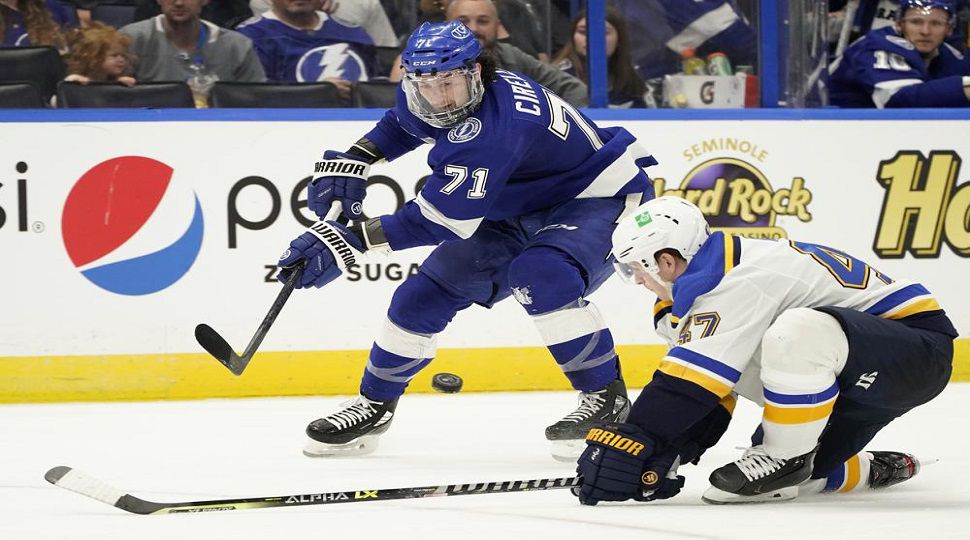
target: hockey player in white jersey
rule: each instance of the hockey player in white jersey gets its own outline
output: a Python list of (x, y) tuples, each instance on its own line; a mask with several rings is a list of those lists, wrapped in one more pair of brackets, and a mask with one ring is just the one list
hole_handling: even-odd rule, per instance
[(891, 278), (840, 250), (803, 242), (756, 240), (710, 231), (699, 208), (676, 197), (662, 197), (646, 203), (619, 224), (612, 238), (619, 273), (659, 294), (654, 310), (657, 330), (671, 345), (653, 378), (637, 399), (625, 423), (611, 423), (591, 430), (577, 469), (584, 482), (576, 492), (584, 505), (606, 500), (651, 500), (676, 495), (684, 481), (675, 471), (680, 463), (693, 462), (723, 434), (737, 393), (765, 407), (761, 424), (743, 457), (712, 472), (704, 500), (714, 504), (789, 500), (800, 493), (888, 487), (916, 475), (920, 464), (911, 454), (862, 450), (872, 437), (895, 418), (937, 396), (947, 384), (952, 367), (954, 328), (932, 293), (916, 282)]

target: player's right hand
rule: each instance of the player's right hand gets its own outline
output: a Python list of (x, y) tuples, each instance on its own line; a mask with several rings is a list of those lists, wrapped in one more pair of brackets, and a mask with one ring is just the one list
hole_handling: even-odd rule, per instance
[(636, 425), (624, 423), (608, 423), (590, 430), (586, 438), (587, 447), (578, 461), (577, 472), (582, 478), (582, 485), (572, 490), (583, 505), (594, 505), (601, 501), (621, 501), (630, 500), (646, 501), (674, 496), (683, 484), (683, 477), (679, 477), (679, 482), (669, 483), (668, 474), (672, 464), (655, 458), (656, 443)]
[(329, 150), (323, 154), (323, 159), (315, 163), (313, 177), (308, 187), (308, 206), (321, 220), (325, 217), (334, 201), (341, 202), (343, 214), (351, 220), (360, 220), (362, 213), (362, 202), (366, 194), (366, 186), (370, 165), (357, 156), (350, 154)]
[(284, 283), (302, 262), (306, 261), (303, 272), (295, 288), (322, 287), (336, 279), (347, 266), (358, 264), (365, 249), (364, 242), (342, 224), (334, 221), (318, 221), (312, 225), (302, 234), (291, 242), (280, 258), (277, 264), (281, 269), (276, 279)]

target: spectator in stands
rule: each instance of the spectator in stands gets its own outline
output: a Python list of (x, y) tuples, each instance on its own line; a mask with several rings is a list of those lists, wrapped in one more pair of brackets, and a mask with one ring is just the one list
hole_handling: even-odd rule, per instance
[[(498, 15), (497, 42), (510, 44), (532, 56), (545, 62), (549, 62), (549, 56), (545, 51), (545, 32), (542, 24), (539, 20), (539, 14), (528, 4), (520, 0), (489, 0), (495, 5)], [(447, 20), (446, 15), (448, 8), (454, 0), (420, 0), (419, 4), (421, 15), (418, 22), (442, 22)]]
[[(453, 0), (448, 5), (446, 16), (448, 20), (459, 20), (474, 33), (484, 48), (492, 54), (499, 68), (522, 73), (551, 90), (573, 105), (579, 107), (586, 106), (588, 102), (587, 87), (583, 82), (551, 65), (542, 62), (511, 45), (498, 42), (499, 19), (495, 5), (489, 0)], [(395, 68), (391, 73), (391, 80), (396, 82), (401, 80), (402, 74), (400, 62), (396, 62)]]
[(131, 87), (137, 82), (131, 75), (132, 64), (129, 50), (130, 38), (111, 27), (97, 22), (93, 22), (84, 28), (75, 30), (67, 35), (70, 52), (68, 59), (68, 75), (64, 80), (86, 84), (90, 82), (117, 82)]
[[(253, 16), (253, 12), (250, 8), (248, 0), (210, 0), (202, 7), (201, 18), (227, 29), (233, 29), (239, 24)], [(148, 19), (161, 13), (160, 5), (157, 0), (137, 0), (134, 16), (134, 22)]]
[(68, 9), (55, 0), (0, 0), (0, 47), (53, 46), (63, 53), (67, 51), (63, 30), (71, 20)]
[(631, 31), (631, 46), (634, 64), (642, 79), (647, 80), (681, 71), (681, 52), (692, 47), (701, 58), (714, 52), (724, 52), (733, 65), (757, 66), (757, 36), (742, 14), (737, 10), (731, 0), (695, 0), (688, 2), (681, 0), (612, 0), (613, 4), (626, 18)]
[(120, 30), (132, 38), (131, 50), (135, 59), (135, 77), (140, 81), (189, 81), (193, 79), (252, 82), (264, 82), (266, 77), (250, 41), (237, 32), (225, 29), (199, 17), (206, 0), (158, 0), (163, 14), (127, 25)]
[[(625, 21), (620, 13), (613, 8), (606, 8), (606, 53), (608, 60), (607, 71), (609, 95), (609, 107), (614, 108), (643, 108), (647, 105), (642, 97), (647, 89), (633, 67), (631, 59), (628, 30)], [(554, 58), (553, 64), (583, 81), (587, 81), (587, 22), (585, 12), (581, 12), (572, 23), (572, 39)]]
[(325, 12), (316, 10), (318, 2), (314, 0), (272, 0), (272, 9), (238, 27), (239, 31), (251, 39), (270, 80), (281, 81), (313, 82), (326, 81), (335, 84), (343, 97), (349, 99), (351, 84), (355, 81), (367, 81), (376, 71), (376, 56), (372, 40), (362, 28), (343, 25)]
[(952, 0), (901, 0), (896, 25), (874, 30), (846, 49), (842, 56), (829, 67), (829, 95), (831, 104), (841, 107), (970, 107), (970, 64), (962, 54), (944, 41), (954, 31), (955, 7)]
[[(375, 46), (382, 47), (399, 47), (399, 42), (389, 19), (379, 0), (319, 0), (319, 4), (316, 9), (325, 13), (342, 24), (351, 27), (361, 27), (371, 38)], [(272, 6), (271, 0), (249, 0), (254, 15), (261, 15), (270, 10)]]

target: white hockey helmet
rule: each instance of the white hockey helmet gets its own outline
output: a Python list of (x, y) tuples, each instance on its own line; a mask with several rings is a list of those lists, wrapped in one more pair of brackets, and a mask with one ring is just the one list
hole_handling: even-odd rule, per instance
[(664, 249), (675, 249), (688, 263), (698, 251), (710, 235), (709, 226), (699, 208), (683, 198), (671, 196), (664, 196), (649, 201), (640, 206), (632, 213), (621, 220), (614, 231), (612, 238), (613, 247), (612, 252), (616, 259), (616, 271), (625, 281), (634, 282), (634, 274), (637, 269), (647, 272), (653, 276), (659, 278), (659, 269), (656, 263), (655, 254)]

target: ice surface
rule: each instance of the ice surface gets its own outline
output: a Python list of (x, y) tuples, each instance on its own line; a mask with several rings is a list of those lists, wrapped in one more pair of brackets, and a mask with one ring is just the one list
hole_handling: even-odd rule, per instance
[(775, 505), (713, 507), (699, 501), (710, 470), (738, 457), (761, 411), (749, 403), (740, 403), (730, 430), (698, 467), (686, 466), (687, 486), (677, 498), (648, 504), (630, 503), (583, 507), (566, 491), (482, 495), (164, 516), (137, 516), (47, 484), (42, 475), (54, 465), (69, 465), (140, 497), (156, 501), (183, 501), (570, 476), (574, 467), (551, 460), (543, 436), (544, 427), (575, 407), (574, 393), (441, 394), (404, 396), (390, 431), (375, 454), (358, 458), (313, 459), (302, 456), (305, 423), (329, 412), (346, 398), (330, 397), (124, 403), (0, 405), (0, 539), (46, 539), (153, 540), (309, 538), (332, 539), (486, 538), (490, 539), (641, 538), (723, 538), (746, 539), (795, 538), (970, 538), (970, 384), (953, 384), (933, 402), (902, 417), (877, 436), (870, 449), (901, 449), (941, 462), (925, 468), (917, 479), (884, 491), (814, 497)]

